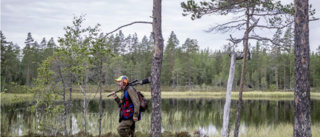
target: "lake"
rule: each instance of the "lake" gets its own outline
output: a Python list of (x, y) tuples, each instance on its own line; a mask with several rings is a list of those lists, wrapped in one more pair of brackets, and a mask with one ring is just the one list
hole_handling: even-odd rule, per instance
[[(202, 98), (178, 98), (180, 99), (172, 98), (168, 99), (162, 99), (162, 131), (176, 132), (187, 131), (191, 134), (197, 131), (207, 135), (212, 135), (219, 134), (222, 127), (223, 119), (223, 111), (225, 99)], [(273, 126), (281, 124), (293, 124), (294, 114), (294, 104), (293, 100), (244, 100), (241, 115), (241, 119), (240, 132), (245, 132), (246, 127)], [(1, 133), (4, 135), (20, 136), (25, 134), (29, 131), (33, 132), (37, 132), (37, 122), (35, 113), (27, 110), (27, 107), (30, 106), (30, 102), (24, 102), (7, 105), (1, 104)], [(118, 113), (119, 109), (114, 100), (103, 100), (102, 134), (110, 132), (117, 133), (116, 128), (118, 124)], [(97, 100), (89, 102), (87, 117), (87, 131), (94, 135), (98, 135), (98, 122), (99, 104)], [(84, 130), (82, 112), (82, 100), (75, 100), (73, 103), (73, 134)], [(136, 130), (146, 134), (150, 133), (151, 113), (151, 109), (150, 98), (149, 101), (149, 110), (142, 113), (142, 119), (136, 125)], [(47, 125), (47, 129), (42, 132), (50, 133), (49, 129), (57, 131), (62, 128), (61, 119), (58, 117), (49, 117), (42, 114), (41, 119), (46, 119), (51, 124), (43, 124), (44, 128)], [(320, 124), (320, 100), (311, 100), (311, 116), (312, 124)], [(232, 100), (230, 115), (231, 128), (234, 128), (234, 123), (236, 112), (236, 100)], [(69, 123), (69, 119), (67, 119), (67, 128)], [(67, 114), (67, 118), (69, 118), (69, 114)]]

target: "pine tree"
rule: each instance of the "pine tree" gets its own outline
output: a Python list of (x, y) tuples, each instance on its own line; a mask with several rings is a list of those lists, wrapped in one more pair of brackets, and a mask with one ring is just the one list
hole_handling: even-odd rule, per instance
[(44, 58), (49, 57), (47, 56), (52, 56), (53, 54), (53, 53), (57, 47), (57, 46), (53, 38), (50, 38), (50, 39), (46, 45), (44, 52)]
[(194, 76), (196, 70), (195, 69), (192, 64), (193, 64), (193, 60), (192, 60), (194, 55), (199, 49), (198, 43), (197, 40), (193, 39), (187, 38), (185, 42), (182, 46), (182, 49), (185, 55), (184, 56), (185, 62), (186, 60), (185, 67), (187, 70), (187, 83), (189, 90), (191, 90), (192, 80), (192, 78), (196, 78)]
[[(19, 75), (21, 70), (20, 69), (20, 59), (19, 61), (20, 48), (18, 45), (11, 43), (13, 42), (8, 42), (6, 47), (5, 47), (3, 52), (1, 55), (4, 59), (5, 60), (1, 61), (1, 82), (2, 89), (6, 88), (10, 88), (11, 85), (12, 87), (12, 83), (13, 83), (17, 84), (19, 81), (20, 80)], [(16, 91), (9, 91), (12, 92), (18, 92)]]
[(40, 44), (40, 49), (44, 50), (47, 46), (47, 42), (45, 38), (43, 38)]
[(30, 31), (27, 36), (27, 39), (25, 41), (26, 46), (32, 47), (34, 43), (34, 39), (33, 39)]
[(294, 115), (294, 131), (293, 136), (298, 137), (305, 136), (310, 137), (312, 136), (311, 132), (310, 101), (310, 73), (309, 68), (310, 60), (309, 56), (310, 52), (309, 37), (309, 5), (308, 0), (297, 0), (294, 2), (295, 8), (294, 37), (294, 44), (295, 66), (295, 82), (294, 101), (295, 99), (294, 108), (295, 108)]
[(34, 59), (34, 55), (32, 50), (33, 50), (32, 48), (34, 44), (34, 39), (32, 37), (31, 33), (29, 32), (27, 36), (27, 40), (26, 38), (25, 43), (26, 45), (23, 50), (23, 55), (24, 55), (22, 60), (22, 64), (25, 71), (24, 70), (25, 84), (28, 86), (30, 86), (30, 82), (32, 79), (31, 70), (32, 72), (32, 64)]
[(1, 45), (1, 61), (2, 63), (5, 59), (3, 56), (4, 53), (6, 49), (8, 42), (7, 43), (6, 38), (2, 32), (3, 31), (0, 31)]
[(294, 82), (293, 77), (294, 77), (293, 72), (293, 61), (294, 63), (293, 56), (293, 34), (291, 24), (287, 29), (284, 35), (283, 42), (284, 46), (283, 44), (284, 49), (287, 53), (288, 54), (286, 60), (286, 62), (290, 62), (286, 65), (289, 65), (289, 75), (287, 76), (288, 78), (288, 87), (291, 91), (293, 88), (293, 84), (294, 86), (293, 80)]
[[(272, 58), (272, 64), (273, 68), (272, 69), (274, 70), (275, 74), (275, 80), (276, 90), (280, 89), (279, 88), (279, 67), (280, 61), (279, 63), (280, 55), (280, 50), (281, 46), (275, 45), (274, 44), (271, 50)], [(278, 44), (280, 45), (282, 41), (281, 36), (282, 38), (282, 32), (279, 28), (274, 35), (273, 38), (274, 43)]]
[(6, 57), (5, 59), (4, 53), (5, 53), (8, 42), (7, 43), (6, 38), (2, 32), (3, 31), (0, 31), (0, 35), (1, 41), (0, 39), (1, 43), (0, 42), (1, 46), (1, 77), (2, 75), (1, 80), (1, 92), (4, 91), (4, 87), (5, 83), (4, 85), (5, 81), (5, 77), (3, 77), (6, 72), (6, 70), (4, 68), (4, 64)]
[(120, 54), (122, 55), (126, 54), (127, 50), (126, 48), (125, 37), (122, 31), (120, 30), (118, 35), (119, 39), (119, 47), (120, 45), (119, 50)]
[(175, 62), (176, 48), (179, 44), (179, 41), (173, 31), (172, 31), (170, 35), (169, 39), (165, 48), (164, 57), (164, 62), (162, 68), (165, 73), (162, 74), (162, 79), (166, 84), (164, 85), (169, 85), (170, 82), (171, 84), (173, 89), (175, 87), (174, 82), (175, 82), (174, 78), (175, 78), (174, 70)]
[(252, 61), (251, 59), (252, 68), (251, 68), (253, 73), (252, 74), (252, 78), (255, 88), (258, 89), (260, 88), (261, 74), (261, 70), (260, 68), (262, 64), (261, 63), (260, 43), (261, 42), (257, 41), (256, 46), (251, 50), (252, 52)]
[(151, 123), (151, 136), (154, 137), (160, 137), (161, 135), (161, 86), (160, 88), (161, 82), (161, 71), (163, 55), (163, 50), (164, 46), (161, 26), (162, 22), (161, 21), (162, 17), (161, 13), (162, 7), (162, 1), (160, 0), (153, 0), (153, 11), (152, 15), (153, 19), (152, 28), (153, 28), (154, 44), (154, 49), (151, 68), (151, 94), (152, 102)]

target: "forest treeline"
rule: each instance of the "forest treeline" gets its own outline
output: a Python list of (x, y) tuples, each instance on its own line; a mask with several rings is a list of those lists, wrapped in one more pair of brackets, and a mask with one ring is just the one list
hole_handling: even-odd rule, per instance
[[(221, 50), (200, 49), (197, 40), (188, 38), (182, 42), (178, 39), (175, 33), (171, 32), (170, 36), (167, 40), (165, 46), (161, 78), (162, 86), (166, 86), (173, 89), (188, 89), (192, 90), (205, 89), (209, 86), (214, 87), (226, 87), (229, 73), (230, 58), (229, 56), (231, 44), (221, 45)], [(273, 35), (273, 40), (280, 44), (277, 46), (265, 41), (258, 41), (254, 44), (250, 44), (250, 59), (247, 63), (245, 83), (246, 86), (255, 90), (293, 90), (294, 86), (294, 69), (293, 36), (292, 28), (288, 27), (285, 31), (279, 30)], [(38, 76), (38, 68), (45, 59), (53, 55), (56, 50), (60, 47), (52, 37), (49, 41), (45, 38), (39, 43), (32, 38), (30, 31), (26, 36), (25, 44), (23, 49), (18, 45), (13, 42), (7, 41), (5, 35), (1, 32), (1, 91), (12, 92), (26, 92), (28, 89), (16, 91), (14, 87), (21, 85), (26, 88), (34, 85)], [(119, 32), (108, 37), (107, 45), (112, 55), (103, 60), (102, 81), (104, 85), (114, 84), (114, 79), (120, 75), (127, 75), (131, 80), (136, 79), (140, 80), (150, 76), (154, 41), (152, 34), (145, 36), (140, 40), (136, 34), (125, 35), (121, 30)], [(310, 52), (310, 83), (311, 87), (320, 87), (320, 45), (318, 50)], [(97, 70), (93, 67), (87, 72), (85, 80), (90, 84), (97, 85), (96, 76), (97, 78)], [(234, 87), (238, 87), (240, 83), (241, 67), (241, 61), (237, 61), (234, 83)], [(79, 39), (84, 42), (87, 36), (84, 36)]]

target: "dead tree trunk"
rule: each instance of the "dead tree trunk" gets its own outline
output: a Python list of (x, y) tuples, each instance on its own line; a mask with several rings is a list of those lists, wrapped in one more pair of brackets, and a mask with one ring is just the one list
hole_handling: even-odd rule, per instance
[(295, 16), (294, 38), (294, 42), (295, 48), (294, 46), (295, 62), (295, 80), (294, 105), (295, 109), (294, 114), (294, 137), (312, 137), (311, 131), (310, 102), (310, 88), (309, 55), (310, 50), (309, 47), (309, 23), (308, 14), (309, 8), (308, 10), (309, 3), (308, 5), (308, 0), (295, 0), (294, 4), (295, 8), (295, 12), (294, 16)]
[(99, 63), (99, 77), (100, 75), (99, 82), (99, 91), (100, 95), (99, 100), (99, 122), (98, 120), (99, 124), (99, 137), (101, 136), (101, 127), (102, 113), (102, 85), (101, 87), (102, 83), (102, 58)]
[(189, 48), (187, 51), (188, 65), (188, 87), (190, 91), (191, 89), (191, 75), (190, 72), (191, 74), (190, 70), (191, 72), (190, 67), (191, 67), (189, 53)]
[[(37, 133), (41, 132), (39, 131), (40, 127), (40, 117), (38, 108), (39, 106), (38, 105), (39, 101), (37, 101), (36, 107), (36, 111), (37, 123)], [(37, 99), (38, 100), (39, 100), (39, 95)]]
[(86, 119), (86, 107), (87, 109), (86, 104), (86, 92), (83, 92), (84, 96), (83, 103), (83, 113), (84, 127), (84, 132), (87, 132), (87, 125), (86, 122), (87, 124)]
[(86, 107), (87, 109), (86, 105), (87, 107), (86, 102), (86, 91), (84, 90), (83, 89), (81, 85), (80, 84), (80, 88), (83, 93), (83, 107), (82, 105), (83, 109), (83, 120), (84, 128), (84, 132), (87, 132), (86, 125)]
[[(81, 91), (82, 90), (84, 98), (83, 96), (83, 120), (84, 128), (84, 132), (87, 132), (87, 127), (86, 116), (87, 110), (87, 106), (86, 102), (87, 104), (86, 95), (86, 91), (89, 91), (88, 83), (89, 79), (89, 71), (87, 68), (85, 76), (85, 83), (84, 81), (85, 85), (85, 90), (83, 90), (83, 89), (80, 84)], [(88, 66), (88, 61), (86, 61), (86, 65), (88, 68), (89, 64)]]
[(63, 128), (64, 136), (67, 136), (67, 126), (66, 122), (67, 116), (66, 111), (67, 113), (67, 104), (65, 94), (66, 96), (66, 88), (64, 80), (62, 74), (60, 65), (58, 65), (58, 70), (59, 76), (61, 79), (63, 87), (63, 96), (62, 94), (63, 98), (64, 108), (63, 119), (63, 123), (64, 127)]
[(235, 67), (236, 55), (237, 54), (233, 51), (231, 54), (231, 60), (229, 74), (228, 83), (227, 87), (226, 100), (224, 108), (223, 121), (223, 126), (221, 131), (222, 137), (229, 137), (228, 127), (229, 125), (229, 116), (231, 101), (231, 94), (233, 83)]
[[(89, 86), (88, 88), (89, 76), (89, 70), (86, 70), (85, 83), (85, 88), (87, 92), (88, 90)], [(88, 65), (85, 66), (90, 67)]]
[(161, 91), (160, 87), (161, 81), (161, 70), (163, 55), (163, 45), (164, 47), (163, 40), (161, 22), (161, 4), (162, 0), (153, 0), (153, 23), (152, 23), (154, 39), (155, 40), (153, 57), (151, 71), (151, 79), (152, 77), (151, 84), (151, 92), (152, 104), (151, 125), (151, 136), (154, 137), (161, 137)]
[(70, 123), (70, 131), (69, 132), (72, 137), (72, 104), (73, 106), (72, 101), (72, 89), (73, 79), (72, 81), (73, 74), (74, 73), (70, 72), (70, 83), (69, 87), (70, 85), (69, 92), (69, 113), (70, 121), (69, 119)]

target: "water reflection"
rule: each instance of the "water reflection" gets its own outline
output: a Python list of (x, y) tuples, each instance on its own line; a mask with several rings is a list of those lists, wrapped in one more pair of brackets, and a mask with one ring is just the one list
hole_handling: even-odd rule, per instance
[[(203, 133), (212, 135), (220, 132), (222, 125), (223, 115), (224, 99), (208, 99), (210, 98), (196, 99), (179, 99), (171, 98), (171, 99), (162, 99), (162, 127), (163, 131), (169, 131), (173, 132), (182, 131), (187, 131), (192, 133), (196, 131)], [(276, 125), (282, 123), (288, 123), (293, 124), (294, 114), (294, 101), (289, 101), (249, 100), (244, 100), (242, 108), (243, 108), (241, 116), (242, 130), (247, 126), (272, 125)], [(26, 108), (31, 104), (27, 102), (8, 105), (1, 105), (1, 133), (7, 135), (19, 136), (27, 133), (28, 131), (37, 132), (37, 123), (35, 113), (28, 112)], [(103, 100), (102, 133), (112, 132), (116, 133), (116, 128), (118, 124), (118, 108), (116, 104), (113, 100)], [(87, 117), (87, 131), (95, 135), (98, 133), (98, 120), (99, 104), (97, 100), (89, 102)], [(84, 129), (82, 113), (81, 100), (74, 100), (73, 119), (73, 134), (83, 130)], [(137, 125), (137, 131), (140, 131), (144, 133), (149, 133), (151, 120), (151, 111), (150, 109), (142, 114), (142, 120)], [(311, 115), (312, 123), (320, 123), (320, 109), (316, 107), (320, 105), (320, 100), (311, 100)], [(230, 123), (233, 124), (234, 122), (236, 111), (236, 101), (232, 99), (230, 114)], [(61, 127), (61, 121), (52, 123), (55, 127)], [(42, 119), (52, 119), (52, 117), (41, 116)], [(70, 122), (67, 118), (67, 128)], [(56, 129), (61, 132), (59, 128)]]

